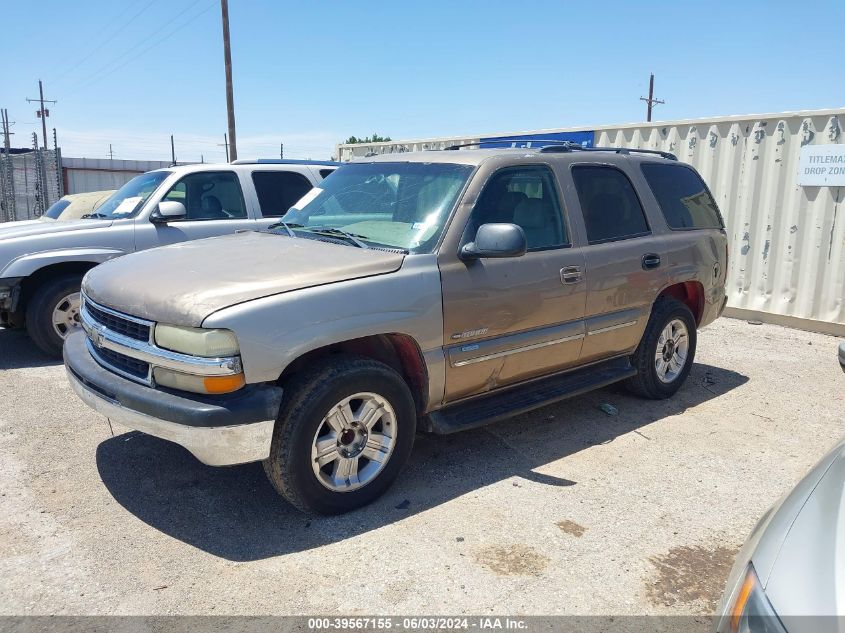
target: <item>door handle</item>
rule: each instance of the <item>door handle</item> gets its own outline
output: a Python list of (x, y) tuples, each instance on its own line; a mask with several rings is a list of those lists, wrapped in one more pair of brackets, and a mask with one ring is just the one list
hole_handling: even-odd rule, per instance
[(661, 259), (659, 255), (654, 253), (649, 253), (642, 256), (642, 269), (647, 270), (655, 269), (659, 267), (661, 263)]
[(583, 274), (581, 268), (577, 266), (568, 266), (560, 269), (560, 279), (563, 284), (576, 284), (583, 280)]

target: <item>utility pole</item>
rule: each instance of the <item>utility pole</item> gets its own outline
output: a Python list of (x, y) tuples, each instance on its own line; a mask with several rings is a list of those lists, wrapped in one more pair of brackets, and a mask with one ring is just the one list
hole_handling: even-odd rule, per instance
[(4, 140), (4, 147), (7, 157), (10, 153), (10, 136), (14, 134), (9, 127), (14, 123), (9, 121), (8, 110), (4, 108), (0, 113), (2, 116), (2, 121)]
[(219, 146), (224, 146), (226, 154), (226, 162), (229, 163), (229, 144), (227, 138), (227, 136), (224, 132), (224, 143), (222, 144), (216, 144)]
[(110, 160), (113, 160), (113, 152), (112, 145), (110, 142), (109, 147)]
[(653, 72), (650, 76), (649, 87), (649, 91), (648, 98), (640, 97), (641, 101), (647, 101), (647, 122), (652, 122), (652, 114), (653, 106), (657, 104), (665, 104), (665, 101), (656, 99), (654, 97), (654, 75)]
[(0, 162), (0, 220), (12, 221), (16, 219), (16, 209), (14, 187), (14, 177), (13, 166), (10, 157), (10, 137), (12, 133), (10, 129), (11, 124), (8, 117), (8, 110), (3, 108), (0, 112), (0, 119), (2, 119), (5, 155), (5, 159)]
[(175, 166), (176, 164), (175, 146), (174, 141), (174, 135), (173, 137), (172, 133), (170, 137), (171, 143), (172, 165)]
[(283, 159), (284, 159), (284, 145), (282, 142), (280, 145), (280, 158)]
[(40, 102), (40, 108), (37, 112), (37, 116), (42, 120), (43, 146), (46, 151), (47, 149), (47, 134), (46, 119), (49, 115), (49, 110), (44, 107), (45, 102), (54, 104), (58, 102), (54, 100), (45, 100), (44, 97), (42, 81), (39, 79), (39, 99), (34, 99), (26, 98), (27, 102)]
[(223, 32), (224, 54), (228, 127), (228, 135), (231, 146), (229, 153), (232, 161), (237, 160), (237, 153), (234, 109), (232, 76), (229, 21), (228, 10), (228, 0), (221, 0), (221, 5)]

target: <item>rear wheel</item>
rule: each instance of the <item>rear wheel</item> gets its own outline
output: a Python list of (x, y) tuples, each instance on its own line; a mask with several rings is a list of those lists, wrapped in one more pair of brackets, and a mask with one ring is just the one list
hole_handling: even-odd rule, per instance
[(82, 275), (70, 274), (49, 280), (37, 289), (29, 301), (26, 310), (26, 326), (29, 336), (40, 349), (53, 358), (61, 359), (64, 340), (72, 333), (81, 327), (79, 314), (80, 306), (80, 290)]
[(270, 456), (264, 463), (265, 472), (276, 490), (296, 507), (304, 511), (326, 514), (342, 513), (367, 504), (382, 494), (396, 478), (411, 452), (416, 426), (416, 417), (413, 399), (402, 377), (386, 365), (366, 358), (336, 354), (321, 361), (286, 384), (283, 404), (275, 427)]
[(681, 386), (686, 379), (693, 364), (697, 340), (696, 323), (691, 311), (687, 305), (675, 299), (663, 297), (656, 302), (641, 341), (632, 359), (632, 364), (637, 370), (637, 375), (625, 381), (626, 387), (635, 394), (654, 399), (663, 399), (672, 396)]

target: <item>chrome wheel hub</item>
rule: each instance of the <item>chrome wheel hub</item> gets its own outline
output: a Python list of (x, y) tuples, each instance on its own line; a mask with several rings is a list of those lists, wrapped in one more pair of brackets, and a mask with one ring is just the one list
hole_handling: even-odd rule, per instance
[(335, 492), (348, 492), (358, 489), (374, 480), (384, 468), (394, 449), (396, 438), (396, 418), (394, 410), (386, 399), (376, 393), (362, 392), (345, 398), (329, 410), (323, 418), (314, 437), (311, 452), (312, 469), (319, 482), (325, 487)]
[(54, 308), (52, 315), (52, 323), (54, 330), (62, 340), (70, 334), (81, 327), (80, 318), (80, 293), (76, 292), (68, 295), (61, 299)]
[(689, 344), (689, 335), (686, 325), (679, 319), (674, 319), (665, 326), (658, 339), (655, 357), (655, 368), (658, 379), (662, 382), (668, 384), (676, 380), (683, 370), (688, 360)]

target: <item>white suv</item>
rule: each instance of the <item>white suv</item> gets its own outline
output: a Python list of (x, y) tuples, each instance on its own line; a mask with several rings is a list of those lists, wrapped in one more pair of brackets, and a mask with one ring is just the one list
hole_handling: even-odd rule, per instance
[(156, 170), (139, 175), (123, 186), (93, 212), (78, 220), (60, 223), (36, 220), (0, 224), (0, 327), (25, 326), (31, 338), (47, 354), (60, 359), (64, 338), (79, 326), (80, 288), (82, 276), (97, 264), (134, 251), (242, 231), (265, 229), (288, 211), (291, 206), (340, 164), (328, 161), (243, 160), (228, 164), (195, 164)]

